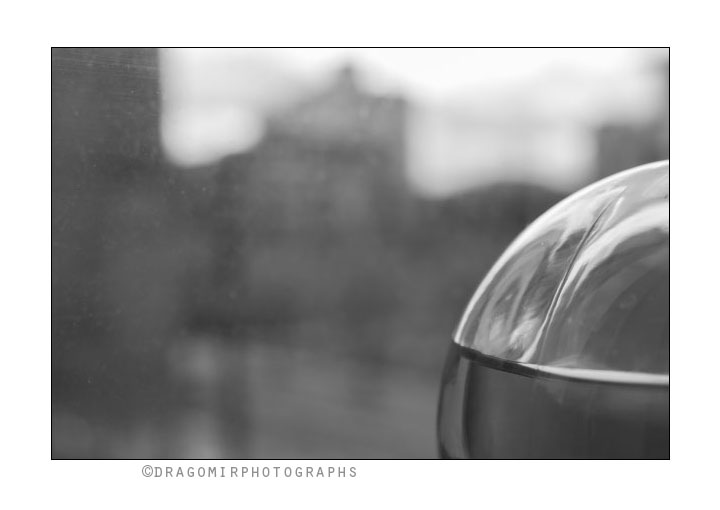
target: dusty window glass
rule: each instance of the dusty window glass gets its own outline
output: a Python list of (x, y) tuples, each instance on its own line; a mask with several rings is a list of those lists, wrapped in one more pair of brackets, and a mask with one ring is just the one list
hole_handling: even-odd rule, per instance
[[(435, 456), (436, 397), (445, 349), (458, 318), (474, 289), (506, 247), (531, 221), (577, 188), (611, 173), (667, 156), (667, 51), (634, 49), (562, 50), (435, 50), (54, 48), (52, 52), (52, 456), (58, 458), (426, 458)], [(509, 307), (519, 288), (504, 289)], [(531, 277), (518, 283), (542, 288)]]

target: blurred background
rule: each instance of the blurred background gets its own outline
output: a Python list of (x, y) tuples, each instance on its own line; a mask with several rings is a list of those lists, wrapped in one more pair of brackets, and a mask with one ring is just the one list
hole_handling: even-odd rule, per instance
[(60, 458), (435, 458), (435, 415), (440, 374), (451, 333), (476, 285), (510, 241), (531, 221), (560, 199), (590, 182), (636, 165), (669, 157), (669, 49), (52, 49), (52, 457)]

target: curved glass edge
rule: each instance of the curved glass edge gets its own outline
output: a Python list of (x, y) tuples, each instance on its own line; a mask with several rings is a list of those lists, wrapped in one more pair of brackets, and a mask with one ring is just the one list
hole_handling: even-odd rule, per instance
[(573, 372), (569, 378), (565, 373), (548, 375), (529, 369), (521, 364), (492, 358), (451, 342), (443, 376), (439, 400), (436, 430), (439, 454), (443, 458), (461, 459), (474, 458), (540, 458), (589, 459), (612, 458), (632, 459), (669, 458), (669, 408), (670, 402), (669, 385), (656, 376), (643, 380), (626, 378), (612, 379), (605, 374)]
[(508, 360), (486, 355), (475, 350), (461, 346), (457, 346), (458, 352), (467, 359), (481, 363), (485, 367), (526, 377), (541, 379), (550, 379), (591, 382), (601, 384), (617, 384), (647, 386), (669, 386), (669, 375), (649, 372), (581, 368), (558, 366), (541, 363), (524, 363)]
[[(658, 220), (657, 214), (643, 214), (642, 211), (667, 202), (669, 195), (669, 169), (666, 161), (641, 166), (612, 176), (589, 186), (558, 203), (529, 226), (507, 249), (480, 284), (466, 309), (453, 337), (455, 343), (488, 356), (528, 364), (542, 364), (548, 361), (540, 345), (550, 326), (549, 318), (555, 318), (553, 325), (561, 324), (562, 314), (554, 313), (554, 308), (571, 294), (561, 295), (568, 278), (573, 283), (577, 275), (572, 273), (578, 258), (584, 263), (583, 254), (592, 255), (594, 250), (586, 251), (588, 244), (598, 249), (608, 238), (608, 233), (615, 232), (615, 244), (624, 238), (623, 230), (629, 223), (633, 225), (632, 231), (638, 233), (658, 225), (660, 232), (669, 232), (669, 221)], [(564, 368), (594, 368), (576, 365)]]

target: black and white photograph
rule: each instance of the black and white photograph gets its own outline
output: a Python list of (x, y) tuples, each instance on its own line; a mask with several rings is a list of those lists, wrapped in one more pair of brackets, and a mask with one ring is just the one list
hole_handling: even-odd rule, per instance
[[(301, 47), (60, 47), (51, 48), (51, 175), (52, 207), (51, 414), (51, 459), (304, 459), (308, 460), (417, 459), (670, 459), (670, 49), (666, 47), (484, 47), (473, 48)], [(355, 476), (355, 467), (342, 468), (344, 476)]]

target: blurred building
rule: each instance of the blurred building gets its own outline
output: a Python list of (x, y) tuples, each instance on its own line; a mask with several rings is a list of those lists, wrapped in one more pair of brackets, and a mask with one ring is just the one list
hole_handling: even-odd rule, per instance
[(596, 160), (596, 175), (598, 179), (639, 165), (669, 158), (669, 59), (654, 64), (654, 72), (662, 90), (659, 100), (656, 114), (644, 122), (608, 122), (598, 127), (596, 134), (597, 147)]
[(256, 171), (251, 173), (246, 181), (249, 197), (263, 197), (251, 206), (254, 210), (262, 210), (268, 230), (276, 229), (310, 236), (372, 230), (395, 224), (405, 211), (409, 194), (405, 180), (406, 102), (398, 97), (373, 96), (359, 88), (354, 68), (347, 66), (340, 70), (328, 88), (269, 119), (266, 138), (256, 152)]
[[(306, 316), (342, 307), (342, 298), (349, 296), (363, 296), (363, 288), (371, 295), (385, 285), (372, 286), (378, 272), (366, 255), (380, 252), (379, 245), (397, 238), (410, 220), (413, 201), (405, 176), (406, 101), (397, 97), (375, 96), (362, 90), (358, 85), (354, 69), (348, 66), (341, 69), (327, 88), (268, 119), (265, 137), (251, 153), (227, 158), (222, 164), (218, 177), (221, 187), (223, 217), (235, 217), (238, 228), (227, 227), (236, 241), (223, 241), (233, 245), (224, 250), (219, 265), (228, 269), (241, 267), (242, 274), (233, 274), (225, 281), (232, 281), (258, 315), (267, 308), (276, 320), (285, 314)], [(372, 306), (373, 297), (367, 296), (368, 302), (358, 306)]]

